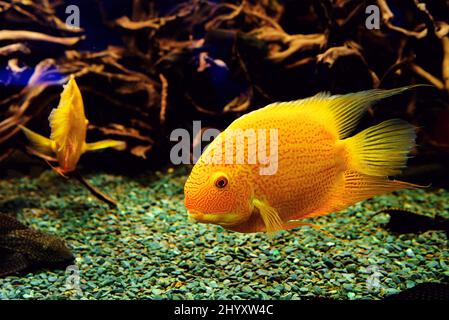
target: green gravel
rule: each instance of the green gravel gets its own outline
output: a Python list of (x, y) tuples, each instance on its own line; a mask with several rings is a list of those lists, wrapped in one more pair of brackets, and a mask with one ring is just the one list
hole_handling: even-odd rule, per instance
[(271, 240), (263, 234), (242, 234), (231, 232), (217, 226), (189, 222), (183, 203), (183, 186), (188, 173), (187, 167), (131, 177), (103, 174), (87, 175), (90, 182), (120, 202), (119, 209), (110, 209), (93, 197), (75, 181), (67, 180), (48, 170), (34, 178), (27, 177), (11, 178), (0, 181), (0, 211), (17, 213), (20, 220), (34, 227), (63, 237), (72, 249), (79, 269), (81, 292), (66, 286), (72, 277), (70, 272), (40, 270), (20, 277), (12, 276), (0, 279), (0, 299), (255, 299), (296, 299), (322, 297), (338, 299), (379, 299), (423, 282), (440, 282), (449, 277), (449, 253), (447, 249), (448, 239), (443, 231), (431, 231), (420, 234), (394, 235), (383, 228), (390, 216), (375, 213), (386, 206), (400, 207), (431, 216), (439, 215), (449, 218), (449, 192), (443, 189), (407, 190), (376, 197), (340, 212), (311, 220), (318, 225), (327, 225), (325, 229), (344, 241), (332, 238), (308, 227), (281, 232)]

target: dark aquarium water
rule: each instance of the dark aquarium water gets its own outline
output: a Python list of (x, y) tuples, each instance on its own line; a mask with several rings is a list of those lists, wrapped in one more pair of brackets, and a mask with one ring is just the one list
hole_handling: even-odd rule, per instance
[(449, 300), (449, 3), (443, 0), (423, 1), (339, 1), (249, 0), (204, 1), (133, 0), (64, 1), (0, 1), (0, 299), (119, 300), (392, 300), (396, 299)]

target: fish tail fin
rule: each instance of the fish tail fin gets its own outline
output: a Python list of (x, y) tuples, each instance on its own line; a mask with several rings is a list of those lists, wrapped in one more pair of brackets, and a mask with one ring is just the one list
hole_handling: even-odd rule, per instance
[(346, 169), (355, 171), (372, 176), (391, 176), (400, 173), (401, 169), (405, 168), (409, 153), (415, 145), (415, 140), (416, 136), (415, 127), (405, 121), (398, 119), (392, 119), (366, 129), (352, 137), (343, 140), (346, 151)]
[(124, 150), (126, 147), (126, 143), (123, 141), (113, 140), (107, 139), (109, 140), (104, 140), (92, 143), (85, 143), (83, 150), (83, 152), (98, 150), (108, 148), (114, 148), (118, 150)]
[(54, 145), (53, 141), (41, 135), (36, 133), (31, 130), (26, 128), (26, 127), (19, 125), (20, 128), (24, 133), (27, 138), (32, 144), (33, 146), (36, 150), (48, 155), (54, 153)]

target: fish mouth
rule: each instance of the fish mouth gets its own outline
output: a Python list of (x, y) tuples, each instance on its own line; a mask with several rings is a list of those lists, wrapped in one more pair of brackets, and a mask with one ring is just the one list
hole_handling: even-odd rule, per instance
[(234, 225), (236, 220), (237, 220), (237, 215), (234, 213), (206, 213), (195, 210), (189, 209), (188, 212), (190, 219), (191, 219), (197, 222), (204, 223), (217, 224), (225, 227)]
[(194, 210), (188, 210), (189, 216), (192, 219), (198, 222), (206, 223), (210, 223), (215, 220), (216, 220), (215, 215), (216, 217), (216, 214), (206, 213), (200, 211)]
[(202, 222), (204, 215), (203, 213), (199, 211), (193, 210), (189, 209), (191, 210), (188, 210), (189, 218), (191, 218), (193, 220), (200, 222)]

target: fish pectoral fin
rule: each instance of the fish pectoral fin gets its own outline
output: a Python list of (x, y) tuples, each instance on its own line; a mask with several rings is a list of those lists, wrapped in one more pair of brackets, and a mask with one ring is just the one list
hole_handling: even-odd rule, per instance
[(257, 208), (262, 219), (264, 223), (266, 231), (269, 235), (272, 235), (278, 231), (284, 230), (283, 226), (283, 222), (278, 213), (276, 209), (272, 207), (265, 201), (257, 199), (252, 200), (253, 205)]
[(55, 146), (53, 141), (25, 127), (20, 125), (19, 127), (24, 133), (27, 138), (32, 144), (34, 149), (45, 154), (46, 155), (53, 155)]
[(109, 140), (104, 140), (96, 142), (90, 143), (85, 143), (83, 150), (83, 152), (98, 150), (108, 148), (114, 148), (118, 150), (124, 150), (126, 147), (126, 143), (123, 141), (114, 140), (108, 139)]

